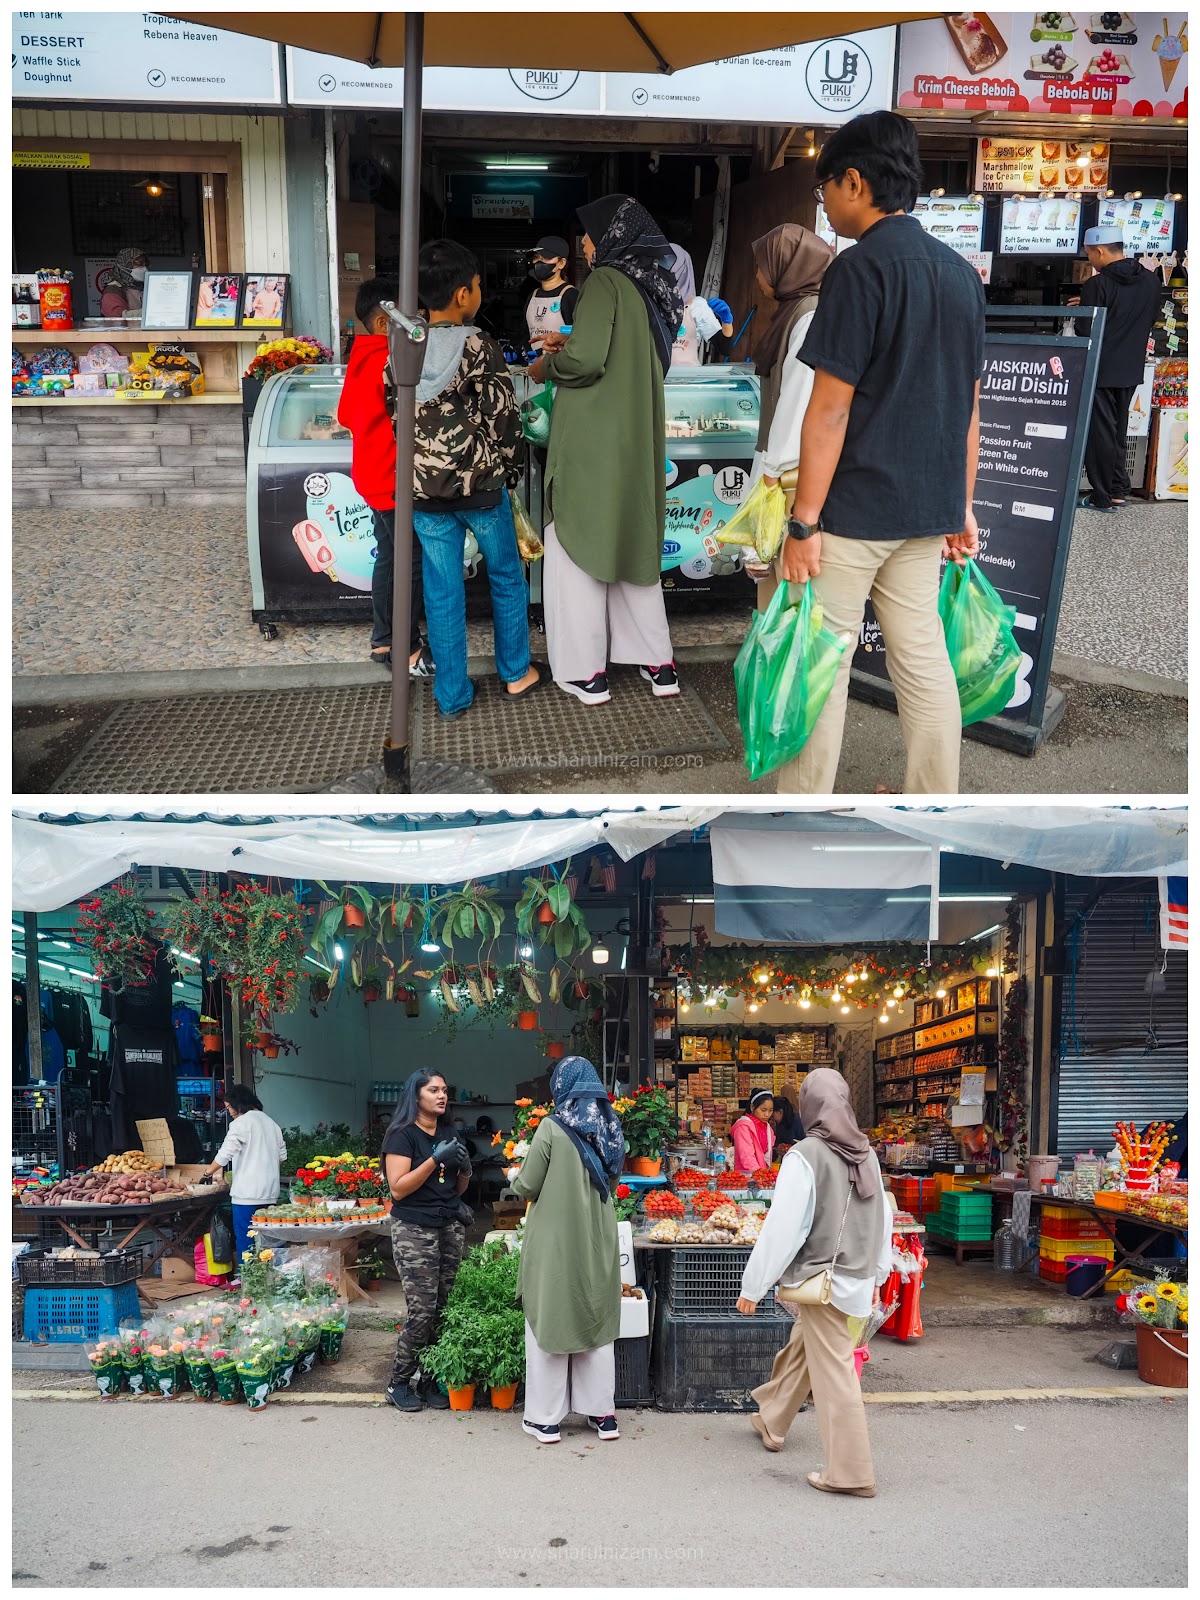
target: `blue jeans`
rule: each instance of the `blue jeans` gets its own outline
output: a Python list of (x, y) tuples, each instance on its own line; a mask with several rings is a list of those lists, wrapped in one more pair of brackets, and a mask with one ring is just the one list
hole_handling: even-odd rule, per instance
[(504, 489), (497, 507), (459, 511), (414, 510), (414, 526), (423, 551), (425, 606), (429, 640), (435, 663), (434, 693), (439, 709), (448, 716), (471, 706), (475, 688), (468, 677), (463, 546), (468, 528), (475, 536), (485, 561), (491, 595), (495, 654), (498, 675), (506, 684), (518, 681), (529, 671), (530, 659), (527, 613), (528, 593), (522, 571), (508, 491)]
[(251, 1246), (249, 1231), (254, 1213), (259, 1207), (255, 1205), (244, 1205), (233, 1203), (232, 1207), (235, 1243), (234, 1276), (241, 1277), (242, 1256)]

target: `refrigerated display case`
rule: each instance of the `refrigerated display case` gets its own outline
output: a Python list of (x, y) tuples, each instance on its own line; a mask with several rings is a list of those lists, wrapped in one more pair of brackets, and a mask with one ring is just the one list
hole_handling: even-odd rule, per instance
[[(247, 530), (253, 618), (267, 632), (278, 622), (371, 622), (371, 577), (375, 558), (374, 515), (356, 489), (350, 476), (352, 445), (350, 433), (337, 422), (337, 409), (346, 369), (342, 364), (296, 368), (272, 377), (262, 388), (251, 426), (247, 465)], [(468, 612), (487, 611), (490, 602), (483, 574), (468, 586)], [(464, 541), (464, 568), (473, 579), (480, 569), (479, 548), (470, 534)], [(525, 373), (515, 369), (512, 374), (518, 402), (525, 396)]]
[(759, 379), (749, 368), (726, 366), (673, 369), (666, 377), (665, 407), (667, 438), (667, 505), (662, 558), (663, 587), (669, 604), (717, 594), (753, 603), (753, 587), (742, 573), (739, 548), (719, 545), (714, 535), (731, 517), (749, 489), (759, 423)]

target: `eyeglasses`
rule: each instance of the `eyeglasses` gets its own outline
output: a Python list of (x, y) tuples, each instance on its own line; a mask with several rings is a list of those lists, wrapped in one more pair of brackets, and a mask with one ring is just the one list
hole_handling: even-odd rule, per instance
[(813, 186), (812, 191), (814, 198), (819, 205), (823, 205), (824, 199), (824, 182)]

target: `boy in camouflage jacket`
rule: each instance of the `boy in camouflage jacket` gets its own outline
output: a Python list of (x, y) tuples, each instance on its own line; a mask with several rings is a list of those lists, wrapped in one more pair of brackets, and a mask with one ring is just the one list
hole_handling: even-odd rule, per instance
[(423, 551), (426, 616), (436, 670), (435, 699), (443, 716), (460, 717), (473, 703), (474, 685), (468, 677), (463, 556), (465, 533), (473, 533), (484, 557), (491, 594), (497, 670), (513, 699), (534, 691), (545, 679), (530, 659), (526, 593), (507, 486), (517, 482), (524, 452), (518, 406), (503, 356), (496, 342), (473, 325), (481, 303), (478, 266), (470, 252), (449, 240), (426, 244), (419, 257), (419, 298), (430, 319), (421, 380), (416, 392), (414, 487), (414, 527)]

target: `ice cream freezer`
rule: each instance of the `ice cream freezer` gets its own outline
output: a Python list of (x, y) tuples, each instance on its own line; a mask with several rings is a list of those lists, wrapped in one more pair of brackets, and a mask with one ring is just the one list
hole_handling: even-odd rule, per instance
[[(266, 629), (278, 622), (370, 621), (372, 577), (376, 550), (373, 513), (355, 488), (350, 475), (352, 440), (336, 419), (345, 368), (339, 365), (297, 368), (273, 377), (262, 388), (251, 426), (247, 467), (247, 532), (253, 619)], [(488, 610), (488, 591), (476, 542), (470, 534), (464, 541), (464, 566), (468, 576), (468, 611)], [(512, 374), (519, 401), (525, 396), (526, 380), (522, 370)]]
[(718, 544), (715, 533), (729, 521), (749, 489), (759, 423), (759, 379), (747, 366), (719, 365), (706, 367), (674, 368), (667, 375), (665, 392), (667, 497), (662, 560), (662, 582), (669, 606), (704, 597), (720, 597), (753, 603), (754, 589), (743, 573), (740, 548)]

